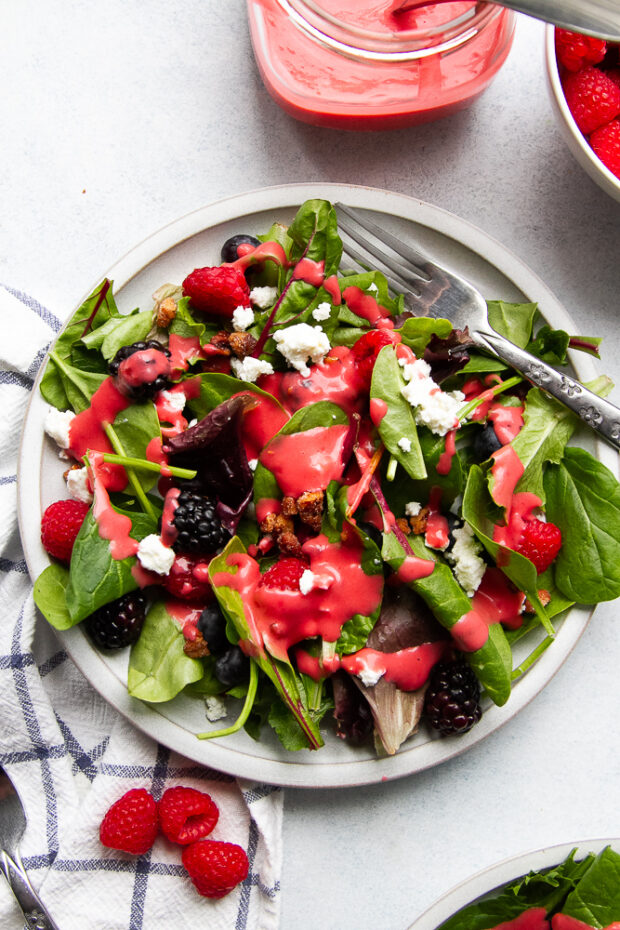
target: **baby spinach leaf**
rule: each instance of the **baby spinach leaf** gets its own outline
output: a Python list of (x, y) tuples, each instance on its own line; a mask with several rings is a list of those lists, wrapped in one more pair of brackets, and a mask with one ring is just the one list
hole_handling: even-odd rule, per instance
[(287, 231), (287, 235), (292, 241), (290, 260), (296, 263), (303, 257), (311, 260), (324, 262), (324, 273), (327, 278), (338, 271), (342, 254), (342, 245), (338, 232), (337, 216), (334, 208), (328, 200), (307, 200), (301, 207)]
[(596, 858), (588, 870), (568, 896), (561, 911), (596, 928), (603, 928), (620, 920), (620, 854), (607, 846)]
[(526, 347), (527, 351), (536, 356), (553, 365), (565, 365), (567, 362), (567, 351), (570, 342), (570, 338), (569, 334), (562, 330), (553, 330), (549, 325), (544, 325), (537, 331), (535, 339), (531, 340)]
[(620, 596), (620, 485), (612, 473), (586, 451), (568, 447), (561, 465), (550, 466), (545, 477), (548, 517), (562, 531), (562, 547), (555, 563), (555, 581), (561, 592), (579, 603), (593, 604)]
[(64, 360), (52, 350), (49, 357), (45, 372), (40, 383), (41, 394), (47, 402), (61, 410), (71, 409), (77, 413), (87, 408), (90, 404), (92, 396), (105, 379), (106, 375), (97, 372), (83, 371)]
[(426, 347), (432, 336), (436, 335), (441, 338), (446, 338), (452, 332), (452, 325), (449, 320), (440, 318), (420, 317), (409, 317), (397, 331), (401, 334), (403, 343), (410, 347), (417, 357), (422, 358)]
[(33, 596), (35, 603), (46, 619), (55, 629), (66, 630), (75, 624), (66, 607), (66, 589), (69, 582), (69, 570), (58, 563), (52, 563), (41, 573), (34, 583)]
[[(137, 588), (137, 583), (130, 572), (136, 561), (135, 556), (119, 560), (112, 558), (109, 541), (101, 537), (91, 509), (87, 514), (76, 539), (71, 559), (69, 583), (66, 590), (66, 599), (67, 609), (73, 623), (78, 623), (102, 606)], [(157, 527), (156, 522), (146, 515), (134, 512), (128, 515), (133, 523), (130, 534), (133, 539), (139, 540), (156, 531)]]
[(151, 311), (140, 311), (136, 309), (130, 315), (113, 316), (100, 326), (83, 337), (81, 341), (89, 349), (98, 348), (105, 360), (110, 361), (121, 347), (145, 340), (152, 326), (153, 315)]
[[(418, 439), (417, 429), (412, 408), (401, 392), (404, 382), (393, 346), (385, 346), (379, 353), (374, 365), (370, 392), (371, 404), (373, 400), (383, 402), (386, 411), (377, 425), (378, 430), (382, 440), (388, 450), (411, 477), (415, 479), (426, 477), (427, 471)], [(398, 443), (405, 439), (409, 441), (411, 447), (409, 451), (403, 450)]]
[(506, 703), (511, 694), (512, 652), (504, 630), (500, 623), (490, 623), (489, 628), (489, 635), (485, 644), (476, 651), (465, 654), (467, 660), (487, 694), (498, 707)]
[(157, 703), (172, 700), (187, 684), (198, 681), (203, 677), (204, 671), (201, 660), (188, 657), (183, 650), (185, 639), (179, 625), (168, 612), (164, 602), (158, 600), (148, 612), (139, 639), (131, 648), (129, 663), (127, 685), (130, 696), (153, 703)]
[(248, 392), (252, 395), (263, 400), (284, 411), (277, 399), (251, 382), (244, 382), (233, 376), (221, 373), (212, 373), (208, 372), (195, 376), (200, 379), (200, 395), (196, 398), (192, 398), (189, 402), (190, 409), (200, 420), (216, 407), (233, 396), (242, 392)]
[[(115, 434), (123, 449), (123, 454), (127, 456), (142, 459), (147, 459), (147, 448), (152, 440), (161, 435), (160, 425), (155, 406), (150, 400), (140, 404), (133, 404), (118, 413), (113, 424)], [(159, 477), (157, 473), (141, 470), (133, 470), (145, 491), (151, 489), (156, 483)]]
[(526, 348), (531, 338), (533, 324), (539, 307), (536, 303), (510, 303), (500, 300), (487, 302), (489, 324), (499, 333), (521, 348)]

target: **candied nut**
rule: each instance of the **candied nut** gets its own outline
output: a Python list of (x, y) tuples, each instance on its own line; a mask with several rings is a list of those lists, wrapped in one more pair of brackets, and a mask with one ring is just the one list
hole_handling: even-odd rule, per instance
[(242, 360), (251, 355), (257, 345), (257, 341), (250, 333), (244, 332), (234, 332), (229, 334), (229, 344), (232, 351), (236, 357)]
[(224, 354), (230, 354), (229, 332), (221, 331), (211, 337), (210, 344), (221, 351)]
[(282, 513), (286, 516), (294, 516), (298, 514), (297, 502), (295, 500), (292, 496), (285, 496), (282, 500), (281, 504), (282, 508)]
[(159, 305), (157, 309), (156, 324), (159, 328), (168, 328), (176, 316), (177, 312), (177, 302), (172, 298), (170, 297), (163, 300)]
[(426, 506), (421, 509), (417, 515), (409, 518), (409, 523), (414, 534), (417, 535), (421, 535), (426, 532), (427, 524), (430, 513), (430, 508)]
[(318, 532), (321, 528), (323, 510), (324, 496), (323, 491), (309, 491), (304, 493), (297, 498), (297, 504), (300, 520), (316, 532)]
[(201, 632), (197, 629), (195, 638), (192, 640), (186, 640), (184, 644), (183, 650), (186, 655), (191, 658), (199, 658), (204, 657), (210, 654), (210, 651), (208, 645)]
[(294, 527), (293, 520), (281, 513), (270, 513), (260, 522), (260, 529), (262, 533), (273, 535), (277, 542), (281, 533), (286, 532), (293, 532)]
[(293, 532), (282, 532), (278, 538), (278, 545), (282, 555), (298, 558), (303, 558), (304, 554), (301, 544)]
[[(549, 604), (551, 600), (551, 594), (545, 589), (541, 589), (537, 591), (538, 597), (543, 607)], [(535, 614), (535, 608), (527, 597), (524, 602), (523, 612), (527, 614)]]
[(399, 528), (403, 533), (403, 534), (407, 536), (411, 534), (411, 528), (409, 522), (406, 518), (397, 518), (396, 523)]

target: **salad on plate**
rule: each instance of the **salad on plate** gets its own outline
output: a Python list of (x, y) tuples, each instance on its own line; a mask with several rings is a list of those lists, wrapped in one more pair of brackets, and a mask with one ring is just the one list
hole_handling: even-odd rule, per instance
[(508, 883), (502, 887), (463, 908), (441, 924), (439, 930), (534, 930), (604, 930), (617, 930), (620, 926), (620, 854), (609, 845), (597, 853), (580, 854), (577, 847), (558, 865), (529, 873)]
[[(504, 705), (516, 681), (553, 642), (558, 621), (573, 604), (594, 604), (620, 595), (620, 487), (615, 476), (587, 450), (568, 443), (579, 426), (579, 418), (496, 359), (484, 355), (445, 319), (414, 316), (379, 271), (347, 268), (334, 207), (325, 199), (304, 202), (289, 226), (276, 222), (258, 238), (241, 231), (222, 244), (221, 265), (189, 269), (183, 282), (163, 283), (146, 306), (122, 313), (115, 303), (112, 281), (105, 279), (75, 312), (50, 352), (39, 387), (49, 409), (45, 428), (64, 462), (68, 497), (47, 507), (40, 529), (51, 562), (35, 581), (34, 600), (49, 622), (60, 631), (82, 624), (95, 649), (129, 649), (128, 694), (151, 704), (169, 701), (182, 692), (205, 702), (208, 724), (200, 739), (220, 737), (243, 728), (255, 739), (270, 725), (286, 749), (320, 749), (328, 726), (352, 744), (374, 740), (378, 753), (391, 754), (422, 725), (449, 739), (474, 727), (488, 702)], [(496, 299), (488, 302), (490, 322), (498, 332), (555, 366), (568, 366), (569, 347), (597, 354), (599, 341), (549, 328), (533, 303), (515, 304)], [(603, 375), (587, 385), (604, 396), (613, 386)], [(513, 650), (520, 639), (532, 645), (516, 663)]]

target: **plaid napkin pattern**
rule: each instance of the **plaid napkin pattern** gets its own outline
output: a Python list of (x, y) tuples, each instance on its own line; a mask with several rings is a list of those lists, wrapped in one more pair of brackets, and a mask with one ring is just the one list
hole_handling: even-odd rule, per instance
[[(0, 764), (12, 778), (27, 813), (27, 826), (20, 847), (24, 865), (60, 930), (78, 925), (96, 930), (185, 930), (189, 926), (207, 926), (212, 930), (277, 930), (280, 901), (282, 791), (272, 786), (244, 782), (193, 763), (138, 732), (90, 686), (63, 650), (53, 631), (34, 608), (31, 584), (20, 543), (16, 517), (17, 452), (22, 420), (36, 374), (61, 321), (43, 306), (19, 291), (0, 286), (0, 591)], [(99, 823), (108, 807), (129, 788), (144, 787), (157, 798), (171, 785), (187, 785), (209, 793), (220, 808), (220, 817), (211, 838), (238, 843), (247, 851), (251, 868), (246, 880), (228, 896), (215, 902), (198, 896), (181, 863), (181, 849), (159, 837), (150, 852), (139, 858), (103, 847), (98, 838)], [(21, 927), (24, 920), (4, 879), (0, 876), (0, 927)]]

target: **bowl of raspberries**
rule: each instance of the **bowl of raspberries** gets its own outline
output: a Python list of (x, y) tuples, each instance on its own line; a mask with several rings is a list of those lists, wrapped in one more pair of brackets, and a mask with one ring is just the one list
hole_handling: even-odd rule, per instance
[(551, 99), (558, 121), (567, 143), (574, 156), (588, 174), (598, 185), (615, 199), (620, 200), (620, 45), (597, 38), (549, 26), (546, 30), (546, 54), (547, 76)]

